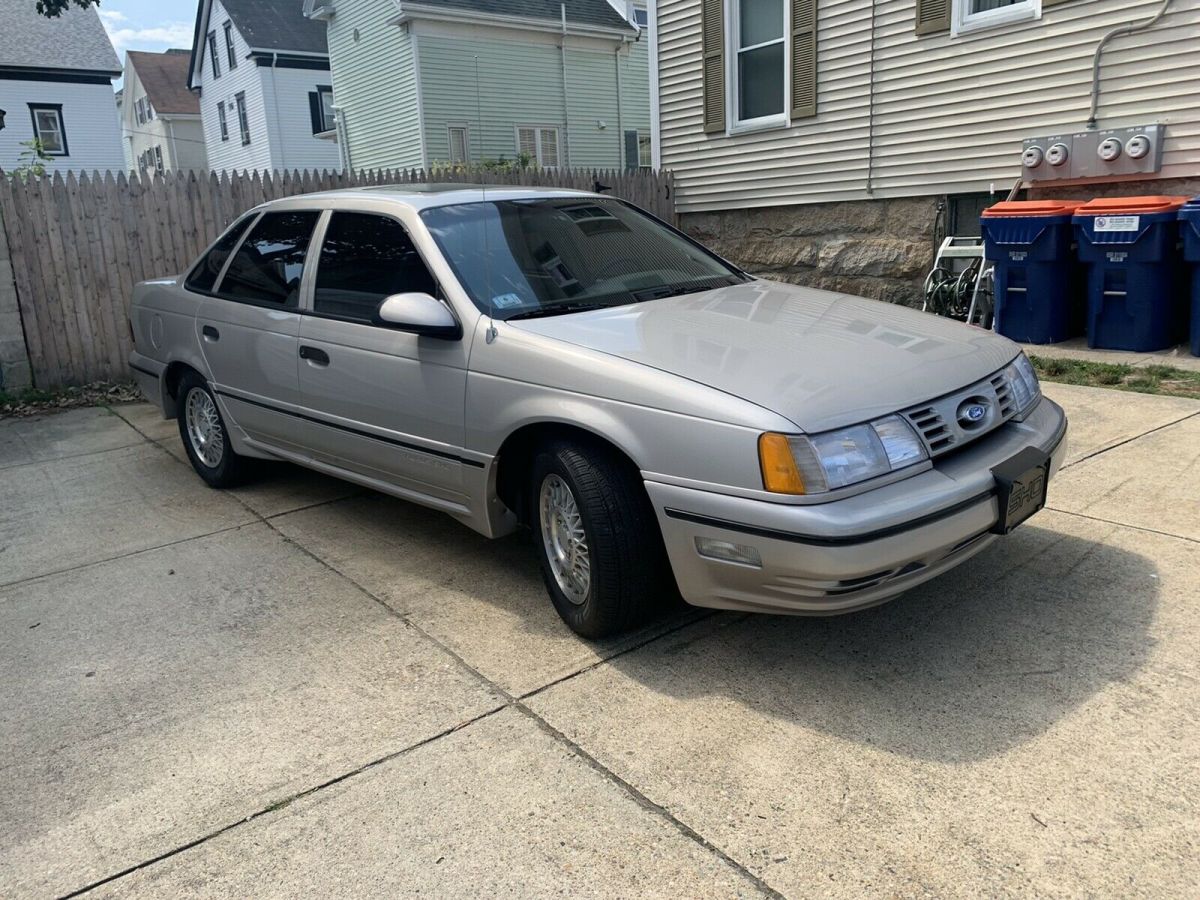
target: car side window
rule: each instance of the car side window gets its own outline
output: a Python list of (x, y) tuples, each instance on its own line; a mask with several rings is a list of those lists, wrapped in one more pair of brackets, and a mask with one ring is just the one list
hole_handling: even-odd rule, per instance
[(257, 214), (252, 213), (235, 222), (217, 241), (194, 268), (185, 281), (185, 287), (190, 290), (210, 293), (228, 256), (247, 227)]
[(334, 212), (327, 227), (318, 265), (314, 298), (314, 312), (370, 324), (381, 301), (392, 294), (411, 292), (436, 293), (437, 286), (401, 222), (386, 216), (352, 212)]
[(217, 293), (226, 299), (291, 308), (298, 307), (301, 281), (310, 238), (320, 215), (319, 211), (266, 212), (252, 229), (236, 253), (219, 285)]

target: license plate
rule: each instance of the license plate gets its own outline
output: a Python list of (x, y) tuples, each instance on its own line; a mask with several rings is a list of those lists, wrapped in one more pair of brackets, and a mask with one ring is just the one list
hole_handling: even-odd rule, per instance
[(991, 531), (998, 534), (1007, 534), (1042, 508), (1046, 501), (1049, 464), (1048, 454), (1034, 448), (1027, 448), (992, 470), (996, 485), (1000, 517)]

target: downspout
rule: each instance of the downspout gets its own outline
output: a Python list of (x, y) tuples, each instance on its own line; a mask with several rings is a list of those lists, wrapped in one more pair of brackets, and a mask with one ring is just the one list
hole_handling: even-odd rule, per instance
[[(620, 57), (621, 44), (614, 51), (617, 105), (618, 160), (621, 160), (625, 152), (625, 139), (623, 126), (622, 103), (622, 87)], [(624, 168), (628, 166), (628, 160), (625, 160), (625, 165), (618, 168)]]
[(279, 168), (280, 171), (286, 171), (286, 167), (284, 149), (284, 142), (281, 129), (277, 78), (276, 74), (277, 52), (273, 52), (271, 69), (272, 79), (272, 83), (273, 103), (275, 111), (275, 127), (278, 138), (278, 146), (280, 163)]
[(1096, 129), (1100, 96), (1100, 81), (1101, 59), (1104, 48), (1114, 38), (1148, 29), (1158, 23), (1167, 12), (1173, 0), (1163, 0), (1156, 13), (1148, 19), (1138, 22), (1131, 22), (1113, 29), (1104, 35), (1096, 47), (1093, 58), (1090, 109), (1087, 127), (1090, 131)]
[(561, 29), (562, 33), (560, 50), (561, 54), (562, 93), (564, 106), (564, 154), (566, 167), (570, 168), (570, 148), (569, 115), (567, 81), (566, 41), (567, 37), (567, 23), (565, 2), (560, 5), (561, 17)]
[(868, 65), (868, 102), (866, 180), (865, 192), (869, 195), (873, 195), (874, 135), (875, 68), (876, 10), (876, 5), (873, 1), (870, 5), (870, 18), (869, 27), (870, 31)]

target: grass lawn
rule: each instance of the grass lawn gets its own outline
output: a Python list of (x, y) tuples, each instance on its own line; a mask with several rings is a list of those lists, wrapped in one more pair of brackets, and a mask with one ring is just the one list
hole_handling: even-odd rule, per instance
[(1152, 365), (1143, 367), (1067, 359), (1053, 359), (1030, 355), (1031, 359), (1040, 378), (1047, 381), (1090, 386), (1096, 386), (1138, 392), (1200, 399), (1200, 373), (1162, 365)]

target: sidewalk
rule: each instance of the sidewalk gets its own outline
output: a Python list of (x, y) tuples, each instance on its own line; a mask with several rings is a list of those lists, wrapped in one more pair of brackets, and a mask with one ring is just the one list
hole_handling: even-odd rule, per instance
[(1080, 337), (1055, 344), (1021, 344), (1022, 349), (1028, 354), (1053, 359), (1070, 359), (1144, 367), (1152, 365), (1166, 365), (1185, 370), (1200, 372), (1200, 357), (1191, 356), (1187, 343), (1171, 349), (1146, 353), (1112, 350), (1088, 349), (1086, 338)]

